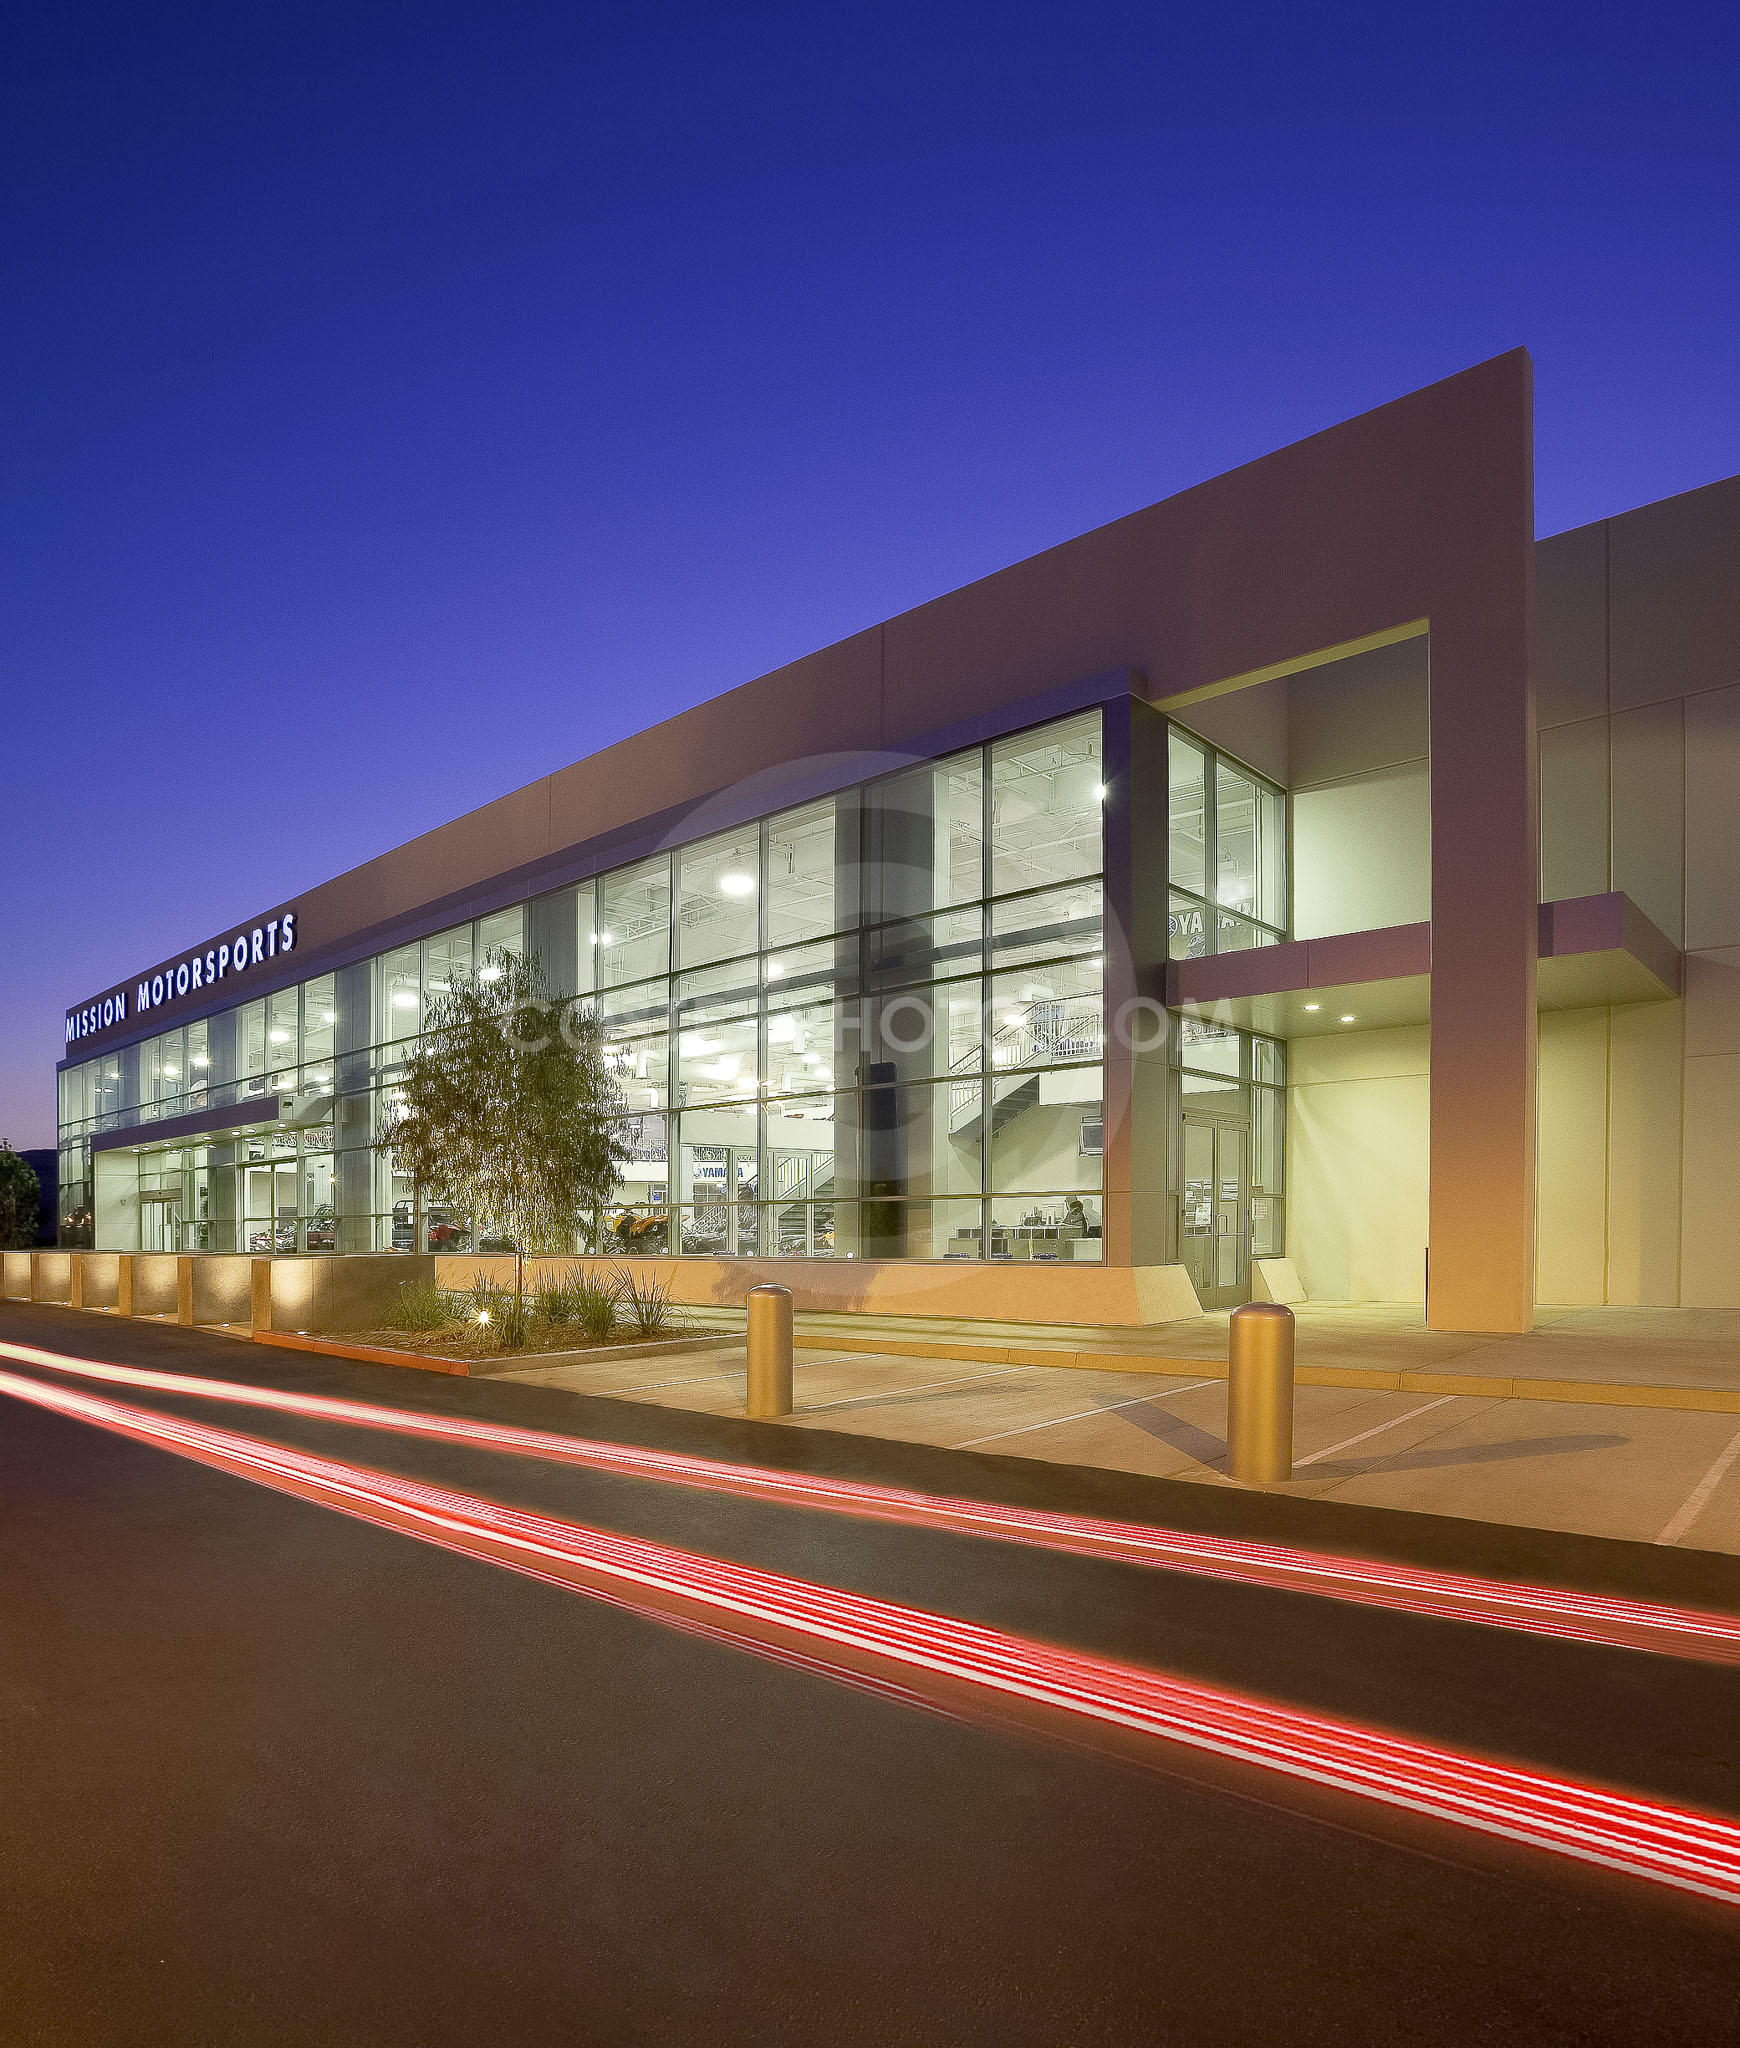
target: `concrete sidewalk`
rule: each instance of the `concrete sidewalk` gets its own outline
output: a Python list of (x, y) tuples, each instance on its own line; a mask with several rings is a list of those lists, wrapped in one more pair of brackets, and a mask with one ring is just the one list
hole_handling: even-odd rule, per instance
[[(1301, 1384), (1296, 1399), (1295, 1479), (1279, 1491), (1372, 1505), (1740, 1554), (1740, 1415), (1632, 1402), (1544, 1400), (1467, 1393), (1441, 1384), (1425, 1390)], [(981, 1350), (977, 1358), (852, 1350), (814, 1341), (813, 1318), (805, 1318), (795, 1371), (796, 1411), (787, 1424), (1225, 1486), (1225, 1317), (1202, 1319), (1220, 1338), (1220, 1361), (1196, 1369), (1156, 1353), (1148, 1371), (1025, 1363), (1008, 1340), (975, 1348), (959, 1334), (949, 1349)], [(744, 1412), (745, 1354), (716, 1348), (647, 1359), (536, 1366), (494, 1378), (726, 1415)], [(1301, 1356), (1359, 1339), (1364, 1311), (1326, 1311), (1301, 1317)], [(1649, 1369), (1651, 1343), (1663, 1346), (1656, 1370), (1683, 1375), (1691, 1337), (1655, 1338), (1645, 1329), (1615, 1347), (1633, 1372)], [(1525, 1339), (1445, 1338), (1446, 1364), (1469, 1351), (1558, 1344), (1560, 1330)], [(1391, 1310), (1371, 1317), (1371, 1342), (1353, 1346), (1361, 1358), (1410, 1332), (1384, 1323)], [(1560, 1354), (1583, 1379), (1592, 1378), (1586, 1345), (1572, 1330)], [(1725, 1346), (1713, 1332), (1700, 1367), (1715, 1376)], [(859, 1319), (852, 1319), (852, 1336), (868, 1342)]]
[[(1540, 1309), (1536, 1331), (1522, 1337), (1427, 1331), (1420, 1307), (1393, 1303), (1307, 1303), (1296, 1307), (1298, 1372), (1302, 1383), (1363, 1386), (1373, 1391), (1405, 1391), (1415, 1386), (1507, 1398), (1564, 1389), (1559, 1398), (1582, 1398), (1586, 1389), (1611, 1388), (1611, 1398), (1629, 1401), (1655, 1389), (1661, 1405), (1708, 1405), (1714, 1412), (1740, 1412), (1740, 1311), (1615, 1308)], [(803, 1314), (795, 1319), (798, 1340), (835, 1351), (1126, 1372), (1184, 1369), (1225, 1374), (1230, 1313), (1222, 1312), (1145, 1328), (993, 1323), (888, 1316)], [(696, 1326), (712, 1329), (742, 1328), (742, 1311), (686, 1311)]]

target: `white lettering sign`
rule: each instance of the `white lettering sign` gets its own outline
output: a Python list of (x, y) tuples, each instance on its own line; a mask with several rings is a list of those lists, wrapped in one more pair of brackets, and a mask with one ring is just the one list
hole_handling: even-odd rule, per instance
[[(135, 1017), (168, 1001), (215, 984), (233, 972), (238, 974), (293, 951), (297, 942), (297, 913), (289, 910), (264, 925), (236, 933), (232, 939), (202, 953), (190, 955), (164, 971), (138, 981), (130, 1002)], [(130, 1000), (124, 990), (66, 1014), (66, 1042), (70, 1044), (127, 1020)]]

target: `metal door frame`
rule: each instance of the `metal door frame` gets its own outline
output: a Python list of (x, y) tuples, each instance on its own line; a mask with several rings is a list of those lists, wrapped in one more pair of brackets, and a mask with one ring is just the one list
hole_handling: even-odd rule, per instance
[[(1248, 1114), (1231, 1115), (1188, 1107), (1181, 1109), (1179, 1223), (1179, 1249), (1204, 1310), (1236, 1307), (1250, 1299), (1252, 1120)], [(1237, 1131), (1241, 1141), (1241, 1167), (1230, 1232), (1187, 1233), (1185, 1210), (1187, 1178), (1185, 1167), (1189, 1127), (1193, 1124), (1212, 1132), (1214, 1194), (1211, 1198), (1211, 1221), (1219, 1222), (1222, 1132)], [(1206, 1274), (1195, 1271), (1189, 1248), (1206, 1244), (1217, 1248), (1224, 1235), (1232, 1235), (1242, 1246), (1242, 1279), (1224, 1287), (1212, 1279), (1212, 1263)]]

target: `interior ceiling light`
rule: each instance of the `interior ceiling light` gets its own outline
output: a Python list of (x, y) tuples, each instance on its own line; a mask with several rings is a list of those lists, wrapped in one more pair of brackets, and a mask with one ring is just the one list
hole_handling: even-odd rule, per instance
[(336, 1021), (335, 1011), (329, 1010), (324, 1010), (321, 1014), (321, 1021), (327, 1025), (333, 1025)]
[(739, 870), (722, 874), (718, 880), (718, 887), (721, 893), (734, 897), (745, 897), (755, 892), (756, 883), (752, 876)]
[(414, 993), (403, 989), (394, 993), (392, 1000), (393, 1006), (399, 1008), (417, 1008), (419, 997)]
[(767, 974), (769, 979), (782, 978), (786, 972), (784, 964), (778, 961), (770, 961), (767, 966)]

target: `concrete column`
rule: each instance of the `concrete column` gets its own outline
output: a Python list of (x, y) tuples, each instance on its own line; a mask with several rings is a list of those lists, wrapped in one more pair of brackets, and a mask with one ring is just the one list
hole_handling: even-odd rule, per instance
[(268, 1258), (256, 1258), (251, 1261), (250, 1288), (251, 1327), (254, 1332), (269, 1332), (273, 1329), (272, 1310), (272, 1260)]
[(134, 1286), (133, 1254), (121, 1253), (117, 1255), (116, 1312), (119, 1316), (129, 1317), (133, 1315)]
[(77, 1308), (84, 1308), (86, 1255), (74, 1252), (71, 1256), (71, 1263), (68, 1294), (68, 1305)]
[(1127, 696), (1104, 706), (1105, 1005), (1103, 1256), (1107, 1265), (1150, 1267), (1174, 1262), (1167, 1166), (1171, 1098), (1164, 1012), (1166, 945), (1166, 721), (1147, 704)]
[(179, 1325), (190, 1326), (194, 1323), (194, 1256), (185, 1254), (177, 1257), (176, 1272), (176, 1319)]
[(1523, 358), (1510, 401), (1518, 411), (1514, 434), (1494, 438), (1486, 453), (1492, 512), (1462, 569), (1473, 600), (1430, 622), (1432, 913), (1428, 1320), (1431, 1328), (1518, 1333), (1533, 1327), (1538, 908), (1538, 770), (1534, 684), (1531, 671), (1533, 518), (1530, 378)]

